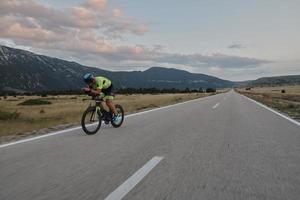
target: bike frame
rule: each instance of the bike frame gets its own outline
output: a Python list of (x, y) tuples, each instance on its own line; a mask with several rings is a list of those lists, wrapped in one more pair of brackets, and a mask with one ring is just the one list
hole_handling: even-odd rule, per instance
[[(102, 103), (105, 102), (101, 99), (96, 97), (93, 97), (93, 100), (95, 100), (96, 113), (99, 114), (99, 112), (102, 116), (103, 118), (103, 113), (105, 118), (106, 118), (108, 114), (111, 114), (111, 112), (106, 110), (103, 105)], [(91, 107), (91, 104), (90, 105)]]

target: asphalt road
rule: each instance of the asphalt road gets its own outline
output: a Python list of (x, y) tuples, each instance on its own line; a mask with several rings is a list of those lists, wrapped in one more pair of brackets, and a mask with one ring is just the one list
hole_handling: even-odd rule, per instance
[(0, 147), (0, 200), (18, 200), (49, 199), (53, 200), (68, 199), (74, 200), (97, 199), (126, 199), (131, 200), (164, 199), (213, 199), (300, 199), (300, 126), (260, 106), (235, 92), (231, 91), (227, 93), (208, 97), (169, 107), (128, 117), (125, 122), (123, 127), (116, 129), (109, 126), (103, 126), (97, 134), (92, 136), (87, 136), (79, 129), (43, 138)]

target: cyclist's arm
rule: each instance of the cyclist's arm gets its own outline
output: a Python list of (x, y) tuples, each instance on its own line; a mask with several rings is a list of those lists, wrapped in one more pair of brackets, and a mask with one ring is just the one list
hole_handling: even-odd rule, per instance
[(103, 89), (95, 89), (97, 90), (91, 89), (91, 91), (90, 91), (92, 95), (96, 95), (94, 96), (100, 95), (100, 94), (102, 90)]
[(90, 92), (91, 94), (97, 96), (101, 94), (103, 86), (103, 80), (101, 79), (97, 79), (96, 77), (96, 81), (92, 87), (89, 88), (91, 89)]
[(91, 94), (97, 96), (101, 94), (102, 90), (102, 85), (100, 84), (99, 83), (95, 89), (91, 88)]

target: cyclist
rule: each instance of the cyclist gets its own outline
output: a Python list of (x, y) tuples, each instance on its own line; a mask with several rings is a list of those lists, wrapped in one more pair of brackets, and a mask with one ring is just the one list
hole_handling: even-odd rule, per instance
[(101, 96), (106, 103), (112, 113), (112, 121), (116, 123), (117, 123), (121, 120), (121, 116), (119, 115), (118, 114), (114, 105), (112, 101), (114, 97), (113, 90), (113, 85), (111, 81), (108, 78), (100, 76), (95, 77), (90, 73), (88, 73), (83, 76), (84, 82), (88, 84), (88, 87), (83, 88), (83, 90), (84, 92), (89, 93), (94, 96)]

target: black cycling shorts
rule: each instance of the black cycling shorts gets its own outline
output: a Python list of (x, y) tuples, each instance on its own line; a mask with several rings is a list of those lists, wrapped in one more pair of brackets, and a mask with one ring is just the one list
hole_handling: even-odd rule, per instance
[(102, 89), (102, 91), (105, 95), (106, 96), (112, 96), (113, 98), (114, 94), (113, 84), (112, 84), (106, 89)]

